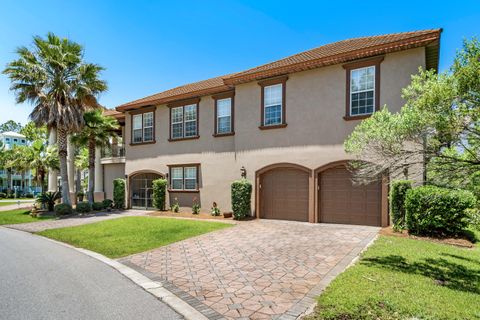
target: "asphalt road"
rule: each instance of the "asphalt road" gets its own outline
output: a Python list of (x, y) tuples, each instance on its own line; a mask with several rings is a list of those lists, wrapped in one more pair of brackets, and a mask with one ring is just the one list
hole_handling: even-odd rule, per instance
[(40, 319), (143, 319), (181, 319), (183, 318), (166, 305), (142, 289), (110, 267), (94, 259), (74, 250), (57, 244), (42, 238), (18, 231), (0, 227), (0, 319), (4, 320), (19, 319), (35, 320)]

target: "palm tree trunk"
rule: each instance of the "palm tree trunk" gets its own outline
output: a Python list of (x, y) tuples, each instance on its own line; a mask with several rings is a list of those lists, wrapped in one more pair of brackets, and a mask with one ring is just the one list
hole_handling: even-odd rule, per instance
[(62, 201), (63, 203), (71, 205), (69, 190), (68, 176), (67, 163), (67, 131), (63, 128), (57, 128), (58, 140), (58, 151), (60, 166), (61, 183), (62, 191), (61, 189), (62, 197)]
[(81, 170), (78, 168), (76, 168), (76, 174), (75, 189), (75, 193), (77, 194), (81, 191)]
[(10, 193), (12, 188), (12, 171), (11, 169), (7, 169), (7, 193)]
[(95, 147), (95, 140), (90, 138), (88, 146), (89, 161), (89, 165), (88, 167), (89, 171), (88, 190), (88, 200), (91, 205), (94, 201), (94, 192), (95, 184), (94, 186), (95, 176), (95, 152), (96, 154)]

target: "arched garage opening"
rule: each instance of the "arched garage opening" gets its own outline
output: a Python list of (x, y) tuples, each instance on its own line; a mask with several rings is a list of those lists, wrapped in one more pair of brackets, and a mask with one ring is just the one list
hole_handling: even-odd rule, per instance
[(142, 171), (130, 175), (129, 180), (129, 185), (130, 207), (138, 209), (153, 209), (153, 200), (152, 198), (153, 194), (152, 181), (164, 177), (164, 175), (160, 173), (151, 171)]
[(348, 160), (342, 160), (325, 165), (315, 170), (317, 185), (317, 212), (318, 222), (325, 223), (333, 223), (378, 226), (383, 226), (388, 225), (388, 221), (386, 193), (387, 193), (386, 183), (381, 176), (375, 181), (366, 185), (357, 185), (352, 182), (352, 173), (347, 168)]
[(257, 211), (257, 217), (267, 219), (291, 220), (296, 221), (309, 221), (312, 204), (310, 193), (310, 189), (312, 173), (310, 169), (299, 165), (287, 163), (280, 163), (278, 164), (270, 165), (261, 169), (256, 172), (257, 190), (256, 197), (257, 201), (256, 205)]

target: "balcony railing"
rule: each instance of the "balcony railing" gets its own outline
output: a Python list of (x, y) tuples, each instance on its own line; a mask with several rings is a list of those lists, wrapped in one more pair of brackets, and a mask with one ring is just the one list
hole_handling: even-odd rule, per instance
[(101, 157), (104, 158), (116, 158), (125, 157), (125, 145), (123, 144), (113, 144), (111, 145), (103, 148), (102, 151)]

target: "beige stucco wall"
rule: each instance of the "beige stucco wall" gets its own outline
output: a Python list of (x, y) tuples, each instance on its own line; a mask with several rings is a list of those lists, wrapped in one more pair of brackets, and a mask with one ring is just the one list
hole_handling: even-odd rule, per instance
[[(155, 144), (129, 146), (131, 118), (127, 113), (126, 122), (126, 158), (125, 173), (129, 175), (137, 171), (149, 169), (164, 173), (168, 172), (167, 165), (195, 163), (200, 163), (200, 192), (198, 196), (204, 209), (209, 210), (213, 200), (217, 202), (222, 211), (230, 211), (230, 183), (240, 177), (240, 169), (243, 165), (247, 171), (247, 178), (254, 182), (256, 171), (268, 165), (283, 162), (293, 163), (314, 169), (331, 162), (348, 158), (343, 149), (343, 142), (359, 121), (344, 121), (345, 111), (346, 72), (341, 65), (327, 67), (291, 74), (286, 84), (286, 128), (260, 130), (260, 86), (255, 82), (239, 85), (235, 89), (235, 136), (213, 137), (214, 123), (214, 101), (209, 97), (202, 97), (199, 106), (199, 139), (169, 142), (169, 109), (164, 105), (157, 106), (155, 117)], [(387, 105), (392, 111), (398, 111), (403, 104), (401, 97), (401, 89), (410, 83), (410, 76), (417, 72), (419, 66), (425, 66), (425, 58), (424, 47), (387, 55), (381, 64), (380, 105)]]
[(104, 186), (105, 198), (113, 200), (113, 180), (117, 178), (124, 178), (125, 176), (125, 164), (123, 163), (111, 163), (107, 164), (103, 164), (104, 184)]

